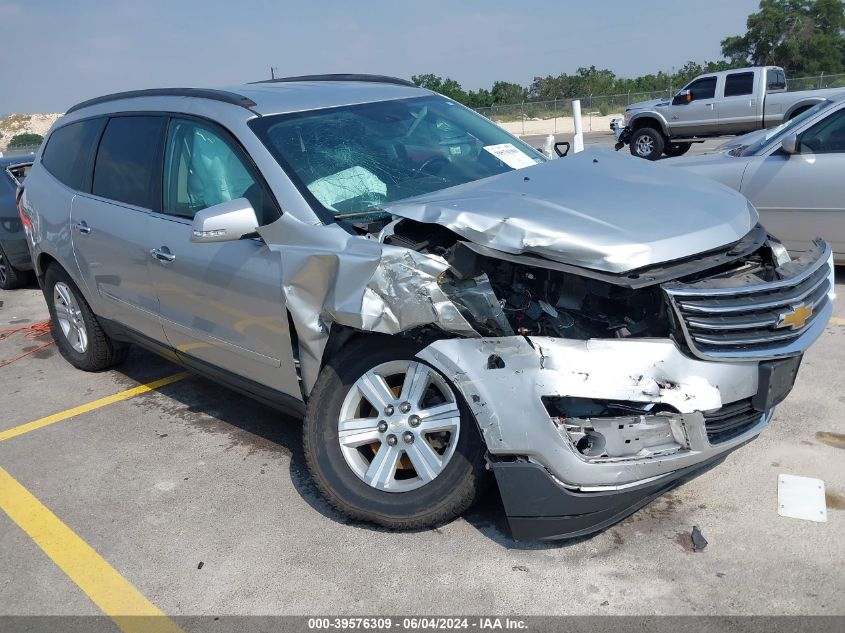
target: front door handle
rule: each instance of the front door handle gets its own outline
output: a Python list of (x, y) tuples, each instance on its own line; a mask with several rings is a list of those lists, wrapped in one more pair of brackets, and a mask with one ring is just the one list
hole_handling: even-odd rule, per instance
[(169, 252), (169, 250), (161, 250), (167, 247), (162, 247), (159, 249), (151, 249), (150, 252), (151, 256), (156, 259), (163, 263), (167, 263), (172, 262), (176, 259), (175, 255)]
[(84, 220), (75, 224), (74, 226), (77, 231), (82, 234), (91, 234), (91, 229)]

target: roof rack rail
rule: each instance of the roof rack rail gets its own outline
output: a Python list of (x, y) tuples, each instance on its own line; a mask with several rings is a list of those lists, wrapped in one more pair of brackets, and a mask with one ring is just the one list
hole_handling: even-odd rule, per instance
[(242, 95), (222, 90), (195, 88), (159, 88), (130, 91), (110, 94), (84, 101), (73, 106), (67, 110), (66, 115), (83, 108), (107, 102), (131, 98), (164, 96), (191, 97), (209, 99), (228, 103), (249, 109), (257, 105), (254, 101)]
[(350, 73), (348, 74), (330, 74), (308, 75), (297, 76), (280, 78), (251, 82), (253, 84), (298, 82), (340, 81), (393, 84), (410, 87), (417, 87), (416, 84), (404, 79), (389, 76), (368, 74), (358, 74)]

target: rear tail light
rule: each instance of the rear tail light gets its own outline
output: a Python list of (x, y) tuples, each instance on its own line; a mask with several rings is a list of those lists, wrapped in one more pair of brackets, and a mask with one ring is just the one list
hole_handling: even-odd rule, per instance
[(17, 192), (16, 201), (17, 210), (21, 221), (25, 229), (30, 230), (32, 229), (32, 222), (28, 217), (24, 209), (23, 202), (23, 188), (19, 188)]

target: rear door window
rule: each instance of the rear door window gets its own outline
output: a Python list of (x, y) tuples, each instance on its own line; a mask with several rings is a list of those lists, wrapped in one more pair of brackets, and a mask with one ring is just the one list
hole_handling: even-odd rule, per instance
[(724, 93), (724, 97), (751, 95), (754, 90), (754, 72), (743, 72), (741, 73), (735, 73), (727, 75), (725, 84)]
[(148, 209), (158, 206), (157, 200), (159, 188), (158, 178), (160, 162), (159, 158), (166, 118), (155, 116), (126, 116), (109, 119), (98, 149), (94, 170), (92, 193), (102, 197)]
[(104, 123), (104, 118), (95, 118), (68, 124), (53, 131), (43, 152), (41, 161), (45, 168), (62, 183), (71, 188), (82, 191), (87, 190), (88, 177), (90, 170), (92, 155)]

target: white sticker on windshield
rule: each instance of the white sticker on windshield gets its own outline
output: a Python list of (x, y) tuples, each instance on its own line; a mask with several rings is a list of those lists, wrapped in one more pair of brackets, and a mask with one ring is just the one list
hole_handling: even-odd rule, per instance
[(516, 147), (509, 143), (485, 146), (483, 149), (490, 153), (510, 167), (517, 169), (535, 165), (536, 161), (521, 151)]

